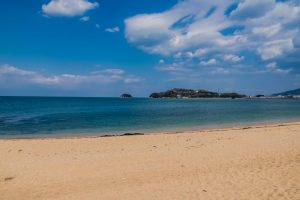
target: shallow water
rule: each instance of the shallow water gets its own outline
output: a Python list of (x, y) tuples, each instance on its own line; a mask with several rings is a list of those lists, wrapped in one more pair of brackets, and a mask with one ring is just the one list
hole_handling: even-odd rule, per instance
[(291, 121), (300, 119), (300, 100), (293, 99), (289, 100), (285, 99), (183, 99), (160, 99), (138, 98), (125, 99), (117, 98), (82, 98), (48, 97), (0, 97), (0, 137), (14, 137), (39, 136), (46, 135), (48, 136), (86, 134), (90, 135), (117, 134), (128, 132), (154, 132), (163, 131), (186, 130), (225, 126), (251, 124), (267, 122), (280, 122)]

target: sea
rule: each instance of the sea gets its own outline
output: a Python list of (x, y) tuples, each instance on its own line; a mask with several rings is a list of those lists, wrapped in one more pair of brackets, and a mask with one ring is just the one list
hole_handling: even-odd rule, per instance
[(76, 136), (94, 136), (131, 134), (186, 131), (213, 128), (244, 126), (258, 124), (274, 123), (296, 121), (300, 121), (300, 99), (162, 99), (140, 98), (112, 98), (80, 97), (0, 97), (0, 138), (41, 137)]

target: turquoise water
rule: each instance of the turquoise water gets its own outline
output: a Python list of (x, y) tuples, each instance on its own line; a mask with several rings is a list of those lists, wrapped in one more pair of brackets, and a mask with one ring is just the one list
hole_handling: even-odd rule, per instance
[(5, 137), (48, 136), (85, 134), (90, 135), (116, 134), (142, 132), (170, 131), (200, 129), (210, 127), (252, 124), (266, 122), (275, 122), (300, 120), (300, 100), (268, 99), (160, 99), (138, 98), (127, 99), (115, 98), (67, 98), (45, 97), (0, 97), (0, 137)]

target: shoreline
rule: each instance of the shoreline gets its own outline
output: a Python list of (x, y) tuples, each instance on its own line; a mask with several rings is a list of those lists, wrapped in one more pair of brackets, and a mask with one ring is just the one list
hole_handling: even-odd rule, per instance
[(90, 133), (68, 134), (52, 134), (54, 135), (46, 134), (42, 134), (34, 135), (31, 134), (19, 136), (20, 135), (5, 137), (7, 136), (0, 135), (0, 140), (19, 140), (26, 139), (30, 140), (39, 139), (69, 139), (92, 138), (113, 137), (136, 136), (149, 135), (172, 134), (181, 134), (185, 133), (204, 132), (234, 130), (250, 129), (257, 128), (273, 127), (282, 126), (287, 126), (291, 124), (300, 124), (300, 120), (272, 120), (267, 122), (266, 121), (262, 122), (256, 122), (245, 124), (236, 125), (230, 124), (224, 124), (216, 127), (210, 126), (205, 126), (202, 128), (194, 128), (188, 129), (184, 128), (180, 128), (168, 131), (169, 130), (147, 131), (138, 131), (126, 132), (118, 134), (110, 133), (104, 134), (106, 133), (94, 133), (88, 134)]

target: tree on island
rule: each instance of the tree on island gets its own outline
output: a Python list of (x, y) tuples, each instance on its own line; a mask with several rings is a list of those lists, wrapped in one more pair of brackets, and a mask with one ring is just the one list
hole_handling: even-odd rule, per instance
[(238, 98), (244, 98), (247, 96), (245, 95), (244, 95), (236, 93), (219, 93), (201, 89), (197, 90), (188, 89), (180, 88), (173, 88), (175, 89), (168, 90), (164, 92), (155, 92), (149, 95), (151, 96), (148, 97), (153, 98), (233, 98), (231, 99)]
[(261, 98), (259, 97), (264, 97), (266, 95), (259, 94), (254, 97)]
[(127, 93), (122, 94), (120, 97), (123, 98), (132, 98), (132, 95)]
[(233, 98), (231, 99), (240, 98), (244, 98), (247, 96), (245, 95), (244, 95), (233, 92), (234, 93), (222, 93), (220, 94), (220, 98)]

